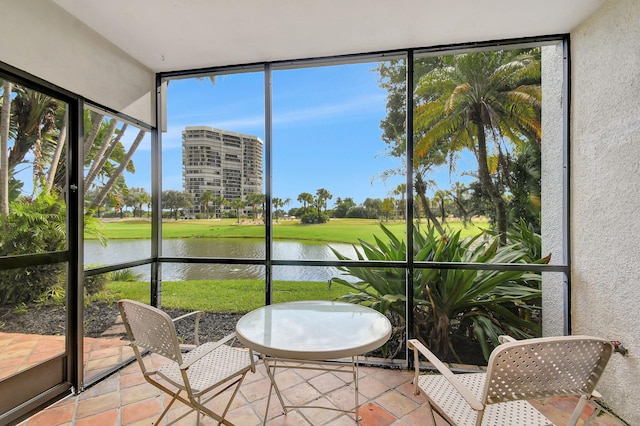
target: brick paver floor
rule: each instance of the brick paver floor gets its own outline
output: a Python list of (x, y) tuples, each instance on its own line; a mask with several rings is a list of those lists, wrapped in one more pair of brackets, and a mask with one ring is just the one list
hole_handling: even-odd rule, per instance
[[(170, 399), (144, 380), (137, 364), (133, 363), (106, 378), (78, 395), (71, 395), (34, 415), (19, 426), (98, 425), (112, 426), (127, 425), (152, 425)], [(440, 426), (447, 423), (436, 414), (434, 425), (431, 411), (423, 395), (413, 395), (412, 373), (405, 370), (360, 366), (359, 373), (360, 426)], [(350, 374), (308, 370), (279, 369), (276, 378), (287, 402), (294, 404), (305, 404), (343, 409), (354, 405), (354, 394)], [(248, 374), (227, 415), (227, 419), (239, 426), (263, 425), (270, 386), (264, 367), (260, 362), (256, 373)], [(354, 425), (354, 416), (337, 411), (312, 408), (290, 410), (285, 416), (274, 394), (270, 402), (266, 424), (271, 426), (306, 425), (331, 426)], [(34, 343), (34, 339), (0, 333), (0, 348), (3, 359), (2, 365), (17, 371), (40, 357), (35, 351), (49, 352), (59, 350), (60, 340), (43, 336)], [(125, 342), (113, 339), (86, 339), (85, 367), (95, 374), (131, 355)], [(556, 424), (565, 424), (577, 399), (563, 397), (531, 402)], [(591, 424), (598, 426), (619, 426), (625, 423), (602, 411)], [(188, 412), (187, 407), (176, 401), (161, 424), (165, 424)], [(175, 423), (184, 426), (195, 424), (195, 412)], [(214, 410), (226, 401), (223, 394), (220, 401), (211, 401)], [(200, 423), (205, 426), (217, 424), (205, 416)], [(586, 419), (590, 416), (594, 408), (589, 405), (582, 416)], [(4, 358), (8, 353), (12, 362), (5, 363)], [(151, 362), (160, 360), (152, 357)]]

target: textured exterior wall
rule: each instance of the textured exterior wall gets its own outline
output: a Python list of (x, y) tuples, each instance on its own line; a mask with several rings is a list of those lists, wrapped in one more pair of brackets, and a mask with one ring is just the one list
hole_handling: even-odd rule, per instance
[(598, 388), (607, 402), (630, 424), (640, 424), (640, 283), (640, 229), (638, 225), (640, 197), (640, 10), (637, 0), (609, 0), (586, 21), (571, 32), (572, 51), (571, 170), (572, 185), (571, 190), (572, 334), (590, 334), (613, 340), (620, 340), (629, 351), (627, 358), (615, 353)]
[[(563, 218), (565, 191), (565, 159), (562, 154), (564, 133), (563, 112), (566, 101), (562, 99), (563, 83), (563, 43), (542, 47), (542, 130), (541, 186), (542, 196), (542, 252), (544, 256), (551, 254), (551, 264), (565, 264), (564, 252)], [(568, 333), (565, 326), (566, 322), (567, 288), (565, 273), (542, 273), (543, 336), (564, 335)]]
[(153, 73), (49, 0), (0, 0), (1, 11), (6, 18), (0, 28), (0, 60), (99, 104), (124, 113), (147, 124), (155, 125), (155, 77)]

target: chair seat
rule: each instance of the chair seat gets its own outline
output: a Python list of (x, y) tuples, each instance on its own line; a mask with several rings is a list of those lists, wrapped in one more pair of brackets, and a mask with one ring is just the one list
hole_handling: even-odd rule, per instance
[[(249, 370), (251, 366), (249, 362), (248, 351), (245, 349), (230, 347), (226, 345), (221, 345), (190, 366), (187, 371), (187, 374), (194, 396), (206, 392), (233, 377)], [(159, 368), (158, 373), (162, 378), (168, 381), (178, 388), (185, 389), (181, 373), (177, 363), (171, 362)], [(209, 342), (201, 345), (183, 355), (183, 362), (187, 362), (195, 356), (197, 356), (203, 352), (210, 351), (212, 346), (216, 346), (214, 342)], [(255, 356), (253, 360), (258, 360)]]
[[(453, 386), (443, 375), (436, 375), (426, 374), (419, 376), (418, 382), (419, 387), (429, 392), (424, 392), (438, 412), (442, 415), (451, 423), (458, 426), (475, 425), (477, 412), (470, 407)], [(497, 426), (501, 425), (508, 426), (519, 425), (536, 426), (553, 425), (553, 423), (527, 401), (520, 400), (503, 403), (486, 405), (483, 420), (483, 425)], [(486, 373), (471, 373), (469, 374), (456, 374), (456, 378), (473, 393), (476, 399), (481, 400), (484, 389)]]

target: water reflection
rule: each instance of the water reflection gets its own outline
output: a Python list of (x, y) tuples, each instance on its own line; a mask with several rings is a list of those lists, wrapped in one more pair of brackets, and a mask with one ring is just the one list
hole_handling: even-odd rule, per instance
[[(194, 239), (163, 239), (163, 255), (179, 257), (213, 257), (265, 259), (265, 247), (262, 241), (239, 239)], [(264, 267), (260, 265), (173, 264), (163, 264), (162, 280), (171, 281), (209, 279), (264, 279)], [(85, 241), (85, 264), (96, 266), (129, 261), (150, 256), (151, 248), (151, 240), (111, 240), (106, 248), (95, 241)], [(337, 260), (330, 247), (351, 258), (355, 258), (355, 252), (351, 244), (306, 244), (298, 242), (273, 241), (273, 258), (291, 260)], [(312, 281), (326, 281), (341, 274), (335, 267), (314, 267), (274, 266), (273, 275), (275, 280)], [(144, 281), (150, 279), (148, 265), (132, 268), (135, 273), (141, 274)]]

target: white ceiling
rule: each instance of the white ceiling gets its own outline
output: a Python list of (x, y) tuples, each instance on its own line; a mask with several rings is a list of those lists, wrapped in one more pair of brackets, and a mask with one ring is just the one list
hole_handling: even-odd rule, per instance
[(193, 69), (207, 67), (382, 51), (395, 49), (568, 33), (597, 9), (605, 0), (294, 0), (52, 0), (58, 5), (133, 57), (154, 72)]

